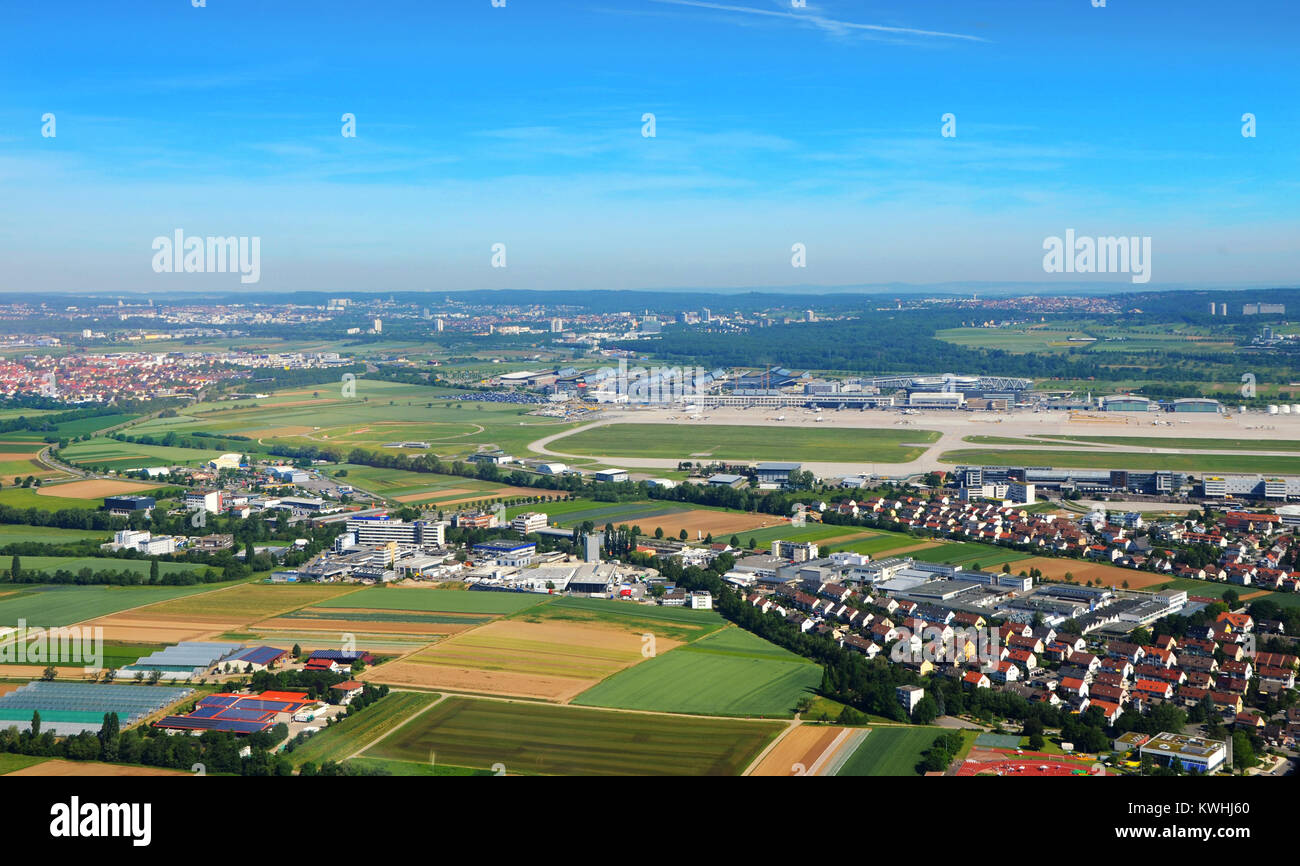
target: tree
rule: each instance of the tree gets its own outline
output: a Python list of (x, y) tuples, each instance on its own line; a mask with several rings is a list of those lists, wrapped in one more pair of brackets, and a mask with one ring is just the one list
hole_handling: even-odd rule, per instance
[(1234, 768), (1242, 770), (1256, 766), (1257, 761), (1250, 736), (1244, 731), (1237, 731), (1232, 734), (1233, 754), (1233, 762)]
[(1031, 751), (1041, 751), (1045, 745), (1045, 740), (1041, 733), (1031, 734), (1028, 740), (1028, 746)]
[(35, 709), (31, 722), (31, 731), (33, 738), (40, 736), (41, 720), (39, 711)]
[(1222, 600), (1228, 605), (1229, 609), (1233, 609), (1237, 607), (1240, 599), (1239, 595), (1234, 589), (1227, 589), (1222, 594)]
[(688, 533), (686, 529), (682, 528), (679, 533), (679, 539), (683, 541), (688, 540)]
[(20, 557), (15, 554), (12, 558), (10, 571), (11, 579), (16, 582), (20, 579), (22, 572), (21, 568)]
[(295, 643), (292, 648), (291, 652), (292, 656), (296, 659), (302, 657), (302, 650), (299, 644)]
[(729, 546), (733, 548), (740, 548), (740, 542), (738, 536), (733, 534), (730, 538), (728, 542)]
[(160, 573), (160, 567), (158, 559), (151, 560), (150, 571), (150, 583), (156, 583), (159, 581)]
[(47, 681), (53, 681), (57, 675), (57, 670), (55, 666), (51, 665), (45, 667), (42, 676), (42, 680)]
[(662, 539), (664, 536), (664, 530), (660, 527), (656, 527), (654, 531), (654, 537), (657, 539)]

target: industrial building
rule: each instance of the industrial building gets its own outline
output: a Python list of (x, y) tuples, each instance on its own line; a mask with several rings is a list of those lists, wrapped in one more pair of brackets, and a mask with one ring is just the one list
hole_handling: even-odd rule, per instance
[(446, 521), (418, 520), (411, 523), (385, 515), (372, 515), (350, 518), (347, 523), (346, 528), (348, 532), (356, 534), (356, 543), (360, 545), (383, 545), (392, 542), (412, 546), (442, 546), (445, 542), (445, 532), (447, 525)]
[(148, 513), (156, 506), (155, 497), (130, 495), (120, 495), (118, 496), (109, 496), (104, 499), (104, 508), (112, 514), (121, 516), (140, 511)]

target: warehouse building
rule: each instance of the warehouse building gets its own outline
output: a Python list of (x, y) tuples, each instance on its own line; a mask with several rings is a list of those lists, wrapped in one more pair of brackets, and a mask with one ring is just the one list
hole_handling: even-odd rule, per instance
[(1177, 413), (1222, 413), (1222, 407), (1218, 400), (1203, 398), (1185, 398), (1172, 401), (1168, 407), (1170, 411)]
[(801, 463), (785, 462), (762, 462), (757, 465), (756, 470), (758, 481), (763, 484), (777, 484), (784, 485), (788, 484), (791, 474), (801, 469)]
[(1105, 411), (1146, 412), (1151, 410), (1152, 404), (1148, 398), (1131, 394), (1106, 396), (1100, 399), (1100, 410)]
[(104, 508), (112, 514), (119, 516), (126, 516), (133, 512), (144, 512), (148, 514), (156, 505), (155, 498), (148, 496), (143, 496), (122, 495), (120, 496), (109, 496), (104, 499)]

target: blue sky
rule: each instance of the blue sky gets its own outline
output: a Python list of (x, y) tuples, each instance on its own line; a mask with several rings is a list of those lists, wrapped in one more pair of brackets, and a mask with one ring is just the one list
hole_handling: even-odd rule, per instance
[[(501, 9), (484, 0), (355, 3), (234, 0), (122, 0), (115, 2), (9, 4), (0, 52), (0, 290), (372, 290), (714, 288), (946, 281), (1044, 281), (1042, 239), (1062, 234), (1152, 236), (1152, 283), (1295, 285), (1300, 261), (1296, 144), (1300, 121), (1294, 40), (1300, 13), (1290, 1), (1112, 0), (1102, 9), (1085, 0), (810, 0), (803, 10), (786, 0), (511, 0)], [(154, 274), (151, 240), (180, 228), (190, 235), (244, 235), (262, 238), (262, 281), (249, 288), (232, 275)], [(490, 267), (493, 243), (507, 244), (507, 268)], [(807, 268), (790, 267), (793, 243), (807, 245)], [(1257, 138), (1240, 135), (1245, 111), (1257, 115)], [(956, 115), (956, 139), (940, 136), (944, 113)], [(41, 137), (41, 116), (55, 114), (57, 137)], [(344, 112), (356, 115), (356, 138), (340, 135)], [(646, 111), (656, 115), (656, 137), (640, 134)]]

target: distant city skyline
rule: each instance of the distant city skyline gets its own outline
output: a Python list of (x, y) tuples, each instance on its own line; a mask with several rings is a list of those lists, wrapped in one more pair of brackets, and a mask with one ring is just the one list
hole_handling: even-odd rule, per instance
[[(987, 2), (890, 3), (668, 0), (426, 3), (394, 2), (369, 17), (341, 0), (262, 6), (241, 0), (210, 0), (202, 9), (186, 4), (87, 4), (74, 15), (40, 4), (9, 9), (0, 54), (0, 276), (3, 292), (122, 292), (463, 291), (479, 289), (839, 290), (854, 286), (1016, 284), (1140, 291), (1162, 287), (1295, 286), (1300, 271), (1297, 74), (1290, 34), (1276, 25), (1282, 2), (1124, 4)], [(1134, 285), (1127, 274), (1044, 273), (1044, 240), (1074, 234), (1151, 238), (1150, 283)], [(242, 286), (239, 273), (155, 273), (153, 240), (177, 234), (261, 239), (258, 281)]]

